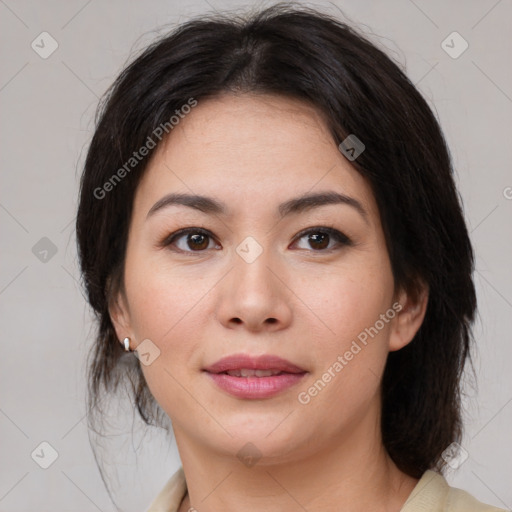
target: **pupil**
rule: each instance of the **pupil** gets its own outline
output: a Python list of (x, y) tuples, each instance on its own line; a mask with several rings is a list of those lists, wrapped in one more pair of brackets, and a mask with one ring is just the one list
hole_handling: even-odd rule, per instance
[(328, 239), (329, 235), (325, 234), (314, 234), (310, 235), (310, 242), (312, 242), (318, 244), (318, 239), (322, 239), (322, 241), (327, 243), (321, 243), (320, 241), (321, 246), (319, 247), (315, 247), (318, 249), (322, 249), (328, 246)]
[[(192, 234), (194, 235), (189, 235), (189, 241), (191, 241), (191, 239), (194, 246), (192, 247), (189, 244), (189, 247), (193, 248), (203, 248), (205, 239), (206, 241), (206, 236), (202, 234)], [(200, 239), (203, 239), (203, 244), (200, 243)], [(199, 242), (198, 244), (198, 240), (199, 238)]]

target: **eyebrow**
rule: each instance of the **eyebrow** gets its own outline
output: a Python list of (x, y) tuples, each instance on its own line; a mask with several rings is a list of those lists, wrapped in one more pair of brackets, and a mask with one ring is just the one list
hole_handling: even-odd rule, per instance
[[(359, 201), (349, 196), (335, 192), (329, 191), (325, 192), (307, 194), (291, 199), (279, 205), (278, 211), (281, 218), (293, 214), (298, 214), (311, 209), (331, 204), (343, 204), (353, 207), (368, 223), (368, 213)], [(157, 212), (167, 207), (174, 205), (180, 205), (195, 209), (207, 214), (222, 215), (228, 215), (228, 209), (222, 202), (210, 197), (199, 195), (179, 193), (170, 193), (159, 200), (152, 206), (147, 215), (148, 218)]]

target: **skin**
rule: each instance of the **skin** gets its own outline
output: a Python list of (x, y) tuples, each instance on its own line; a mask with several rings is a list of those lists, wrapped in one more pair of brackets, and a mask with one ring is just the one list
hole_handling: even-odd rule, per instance
[[(200, 512), (245, 510), (250, 511), (399, 511), (418, 481), (401, 472), (387, 455), (380, 436), (380, 388), (387, 354), (408, 345), (424, 319), (428, 292), (414, 299), (401, 290), (396, 290), (377, 205), (369, 185), (340, 152), (317, 111), (303, 102), (278, 96), (242, 94), (200, 101), (156, 150), (136, 191), (127, 247), (123, 288), (110, 310), (119, 340), (130, 336), (132, 349), (147, 338), (160, 349), (160, 356), (142, 369), (152, 394), (171, 419), (189, 489), (179, 511), (193, 507)], [(276, 354), (308, 371), (300, 384), (261, 401), (236, 398), (219, 389), (201, 369), (227, 355), (237, 353)], [(361, 332), (372, 325), (398, 301), (403, 308), (308, 404), (298, 403), (297, 394), (308, 389), (346, 351)], [(280, 218), (277, 209), (281, 203), (305, 193), (335, 191), (356, 199), (366, 211), (366, 218), (348, 204), (329, 204)], [(181, 205), (172, 205), (147, 215), (155, 203), (171, 192), (202, 194), (226, 203), (229, 215), (209, 214)], [(324, 245), (295, 235), (309, 228), (333, 227), (351, 239), (352, 245), (341, 244), (331, 237)], [(185, 235), (165, 247), (161, 242), (172, 233), (184, 227), (204, 228), (212, 234), (194, 245)], [(250, 235), (264, 251), (252, 264), (239, 257), (236, 247)], [(249, 441), (261, 452), (261, 458), (250, 468), (235, 455)]]

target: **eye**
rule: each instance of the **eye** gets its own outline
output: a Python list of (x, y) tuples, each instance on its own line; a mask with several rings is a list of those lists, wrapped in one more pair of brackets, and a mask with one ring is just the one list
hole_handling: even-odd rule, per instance
[(209, 249), (210, 241), (212, 240), (211, 233), (201, 228), (184, 228), (170, 235), (162, 242), (162, 246), (176, 245), (178, 252), (203, 252), (207, 249)]
[[(160, 245), (164, 247), (174, 246), (177, 252), (203, 252), (211, 248), (210, 243), (213, 239), (212, 234), (208, 231), (201, 228), (185, 228), (179, 230), (165, 238)], [(295, 238), (296, 241), (308, 237), (306, 243), (310, 244), (306, 249), (311, 249), (316, 252), (329, 252), (336, 249), (336, 245), (341, 246), (349, 246), (353, 245), (352, 241), (343, 233), (331, 227), (314, 227), (300, 232)], [(334, 243), (334, 248), (331, 244)]]
[(316, 252), (329, 252), (337, 247), (329, 247), (330, 242), (334, 242), (340, 246), (349, 246), (353, 245), (352, 241), (343, 233), (333, 228), (327, 227), (316, 227), (314, 228), (310, 228), (298, 234), (295, 240), (300, 240), (303, 238), (308, 237), (306, 242), (311, 246), (305, 248), (307, 249), (311, 248)]

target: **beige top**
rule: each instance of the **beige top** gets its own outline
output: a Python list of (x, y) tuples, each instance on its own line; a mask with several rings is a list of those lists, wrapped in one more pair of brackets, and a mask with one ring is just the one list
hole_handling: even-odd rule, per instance
[[(506, 512), (505, 510), (481, 503), (466, 491), (449, 486), (446, 480), (442, 475), (428, 469), (422, 476), (399, 512)], [(187, 488), (183, 469), (181, 466), (169, 480), (150, 506), (145, 512), (177, 512), (181, 503), (187, 492)]]

